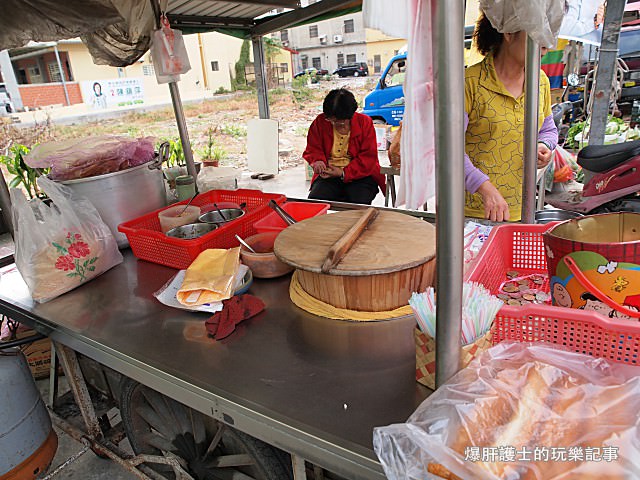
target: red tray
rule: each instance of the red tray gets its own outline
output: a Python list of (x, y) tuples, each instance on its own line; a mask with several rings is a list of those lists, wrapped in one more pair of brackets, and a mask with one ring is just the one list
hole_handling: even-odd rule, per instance
[[(324, 214), (329, 210), (330, 204), (326, 203), (296, 202), (288, 202), (282, 205), (283, 210), (290, 214), (296, 221), (299, 221)], [(284, 230), (287, 226), (283, 219), (275, 212), (272, 212), (268, 215), (255, 223), (256, 230), (260, 233), (278, 231)]]
[[(532, 304), (524, 306), (502, 306), (494, 322), (493, 344), (506, 341), (535, 342), (539, 341), (557, 344), (576, 352), (609, 359), (616, 362), (638, 365), (640, 352), (640, 322), (606, 318), (594, 312), (542, 304)], [(474, 263), (465, 276), (465, 281), (473, 281), (483, 284), (491, 293), (496, 294), (508, 271), (516, 270), (523, 275), (534, 274), (547, 274), (547, 264), (542, 235), (548, 228), (556, 224), (537, 225), (519, 224), (510, 224), (494, 228)], [(544, 286), (548, 292), (548, 281)]]
[[(231, 248), (239, 245), (235, 235), (245, 238), (257, 233), (253, 224), (258, 220), (268, 215), (272, 211), (268, 206), (268, 202), (273, 199), (279, 204), (285, 203), (286, 199), (285, 195), (265, 193), (257, 190), (239, 189), (241, 190), (214, 190), (198, 195), (191, 204), (201, 207), (215, 203), (246, 203), (245, 209), (247, 213), (238, 219), (234, 220), (199, 238), (188, 240), (169, 237), (162, 233), (157, 213), (169, 207), (165, 207), (119, 225), (118, 230), (126, 235), (134, 255), (141, 259), (179, 269), (186, 269), (201, 252), (210, 248)], [(174, 205), (187, 204), (186, 200)]]

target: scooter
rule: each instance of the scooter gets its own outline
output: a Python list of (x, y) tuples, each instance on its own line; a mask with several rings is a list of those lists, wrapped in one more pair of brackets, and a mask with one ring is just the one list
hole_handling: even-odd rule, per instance
[(545, 195), (545, 202), (557, 208), (582, 213), (636, 212), (640, 213), (640, 140), (611, 145), (586, 146), (578, 154), (577, 163), (584, 169), (587, 182), (583, 185), (573, 181), (568, 188), (562, 191), (552, 192)]

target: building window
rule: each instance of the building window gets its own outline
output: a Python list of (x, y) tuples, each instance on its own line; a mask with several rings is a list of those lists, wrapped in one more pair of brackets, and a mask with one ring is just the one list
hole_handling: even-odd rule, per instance
[(153, 65), (143, 65), (142, 69), (144, 77), (145, 76), (154, 76), (155, 74), (155, 70)]
[(44, 79), (40, 69), (38, 66), (30, 66), (32, 67), (28, 67), (29, 83), (44, 83)]
[(309, 26), (309, 37), (312, 38), (317, 38), (318, 36), (318, 26), (316, 25), (311, 25), (313, 26)]
[(214, 71), (219, 71), (219, 65), (218, 61), (211, 61), (211, 70)]
[(356, 61), (356, 54), (347, 54), (347, 55), (346, 59), (347, 63), (355, 63)]
[(344, 55), (343, 53), (339, 53), (338, 55), (337, 53), (337, 63), (338, 67), (344, 65)]
[(304, 70), (308, 68), (308, 58), (306, 57), (302, 57), (301, 60), (302, 69)]
[(321, 67), (321, 58), (319, 57), (316, 57), (312, 58), (312, 66), (317, 69), (320, 69)]
[(344, 33), (353, 33), (354, 31), (354, 19), (344, 20)]
[(280, 39), (283, 43), (284, 42), (289, 40), (288, 34), (288, 30), (282, 30), (280, 33)]
[(280, 65), (280, 69), (282, 73), (287, 73), (288, 71), (288, 64), (286, 63), (281, 63)]
[(51, 82), (62, 82), (62, 78), (59, 66), (56, 62), (52, 62), (47, 65), (48, 75), (49, 73), (49, 78)]

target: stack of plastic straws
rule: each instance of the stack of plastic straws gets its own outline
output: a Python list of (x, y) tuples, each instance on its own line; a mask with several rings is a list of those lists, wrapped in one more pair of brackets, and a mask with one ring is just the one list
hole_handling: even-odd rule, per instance
[[(483, 335), (489, 330), (496, 315), (504, 303), (493, 295), (483, 286), (474, 282), (465, 282), (463, 286), (463, 296), (461, 345), (467, 345)], [(434, 289), (430, 286), (424, 293), (413, 293), (409, 302), (416, 316), (418, 324), (423, 333), (435, 339), (436, 335), (436, 306)]]

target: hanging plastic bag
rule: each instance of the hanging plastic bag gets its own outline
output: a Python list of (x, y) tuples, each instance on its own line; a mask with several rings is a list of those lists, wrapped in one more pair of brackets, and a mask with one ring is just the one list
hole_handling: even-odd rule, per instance
[(548, 344), (501, 343), (485, 351), (466, 368), (461, 370), (423, 402), (406, 422), (374, 429), (374, 448), (389, 480), (405, 480), (455, 478), (486, 480), (510, 479), (550, 480), (571, 479), (640, 479), (640, 421), (638, 415), (640, 384), (637, 366), (620, 364), (578, 353), (569, 352)]
[(13, 209), (15, 252), (15, 263), (28, 287), (33, 299), (38, 302), (46, 302), (79, 286), (122, 262), (122, 256), (111, 232), (89, 200), (75, 193), (67, 187), (59, 184), (45, 177), (39, 177), (38, 184), (53, 202), (49, 206), (39, 199), (27, 200), (20, 189), (11, 189), (10, 193)]
[(153, 31), (152, 38), (151, 52), (157, 81), (160, 84), (171, 82), (176, 82), (180, 80), (180, 75), (188, 72), (191, 68), (183, 37), (181, 31), (170, 28), (169, 22), (165, 14), (161, 16), (161, 29)]
[(571, 154), (559, 145), (554, 152), (554, 175), (553, 182), (560, 183), (567, 182), (575, 177), (574, 171), (570, 163)]
[(565, 0), (481, 0), (479, 7), (486, 15), (493, 27), (500, 33), (514, 33), (520, 31), (524, 31), (542, 47), (554, 48), (556, 44), (558, 35), (565, 13)]

